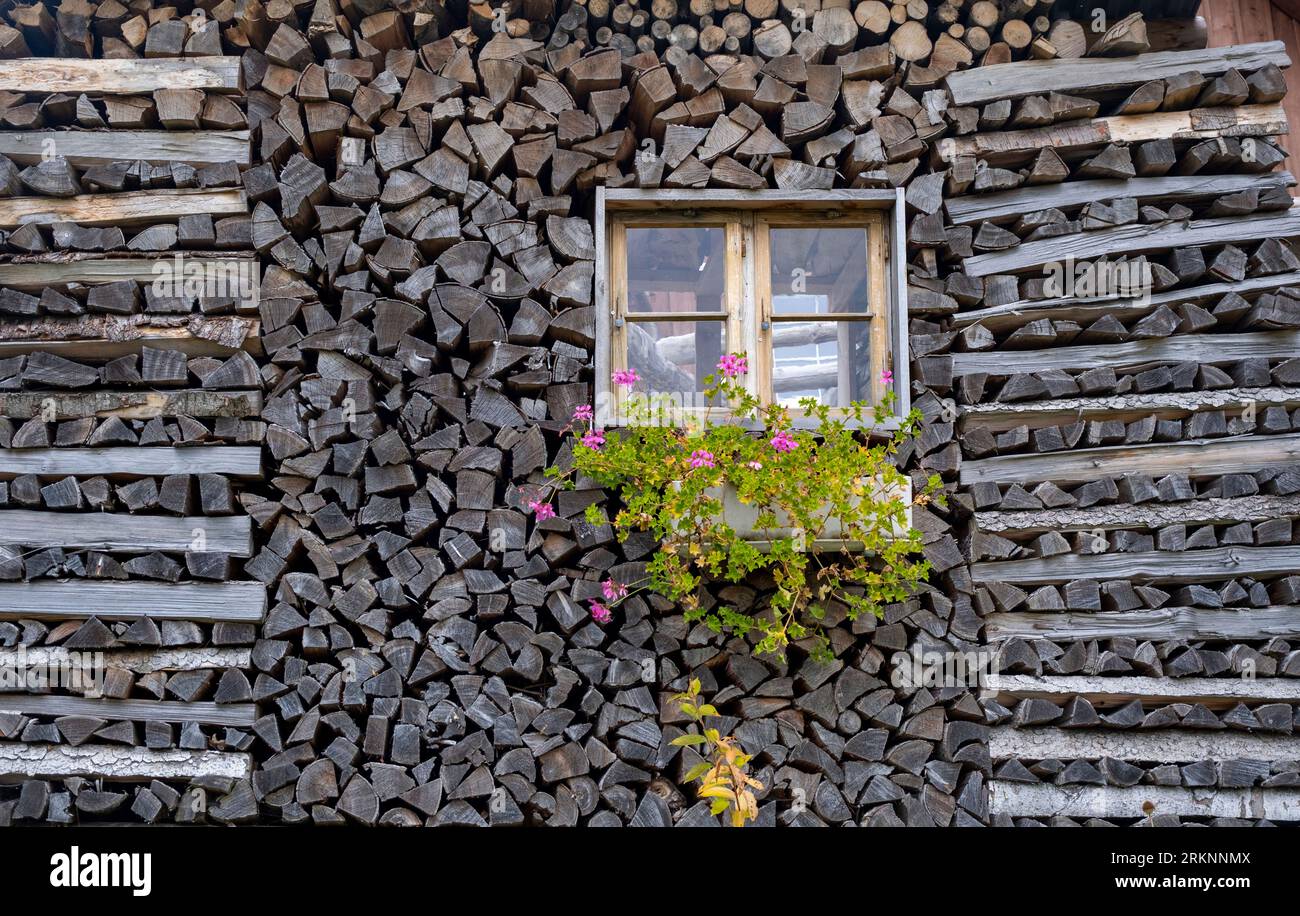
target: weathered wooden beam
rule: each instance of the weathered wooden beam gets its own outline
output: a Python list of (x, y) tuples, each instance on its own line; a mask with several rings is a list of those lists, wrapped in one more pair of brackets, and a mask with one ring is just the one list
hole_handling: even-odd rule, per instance
[(1103, 757), (1152, 763), (1187, 763), (1197, 761), (1242, 758), (1269, 760), (1295, 759), (1300, 756), (1300, 736), (1248, 734), (1228, 731), (1186, 730), (1169, 730), (1140, 732), (1094, 729), (1024, 728), (1000, 726), (989, 730), (989, 751), (994, 760), (1022, 759), (1099, 759)]
[(995, 433), (1023, 426), (1034, 428), (1066, 424), (1081, 420), (1115, 420), (1127, 422), (1151, 415), (1163, 419), (1184, 417), (1202, 410), (1220, 410), (1233, 416), (1249, 409), (1258, 410), (1273, 406), (1292, 408), (1300, 406), (1300, 387), (1252, 387), (1241, 388), (1148, 394), (1133, 394), (1083, 398), (1065, 398), (1015, 403), (990, 402), (960, 409), (959, 419), (964, 427), (975, 426)]
[(1267, 174), (1167, 176), (1123, 179), (1100, 179), (1027, 186), (997, 193), (968, 195), (947, 199), (944, 206), (953, 225), (963, 225), (1010, 220), (1038, 210), (1079, 206), (1092, 202), (1117, 198), (1135, 198), (1142, 202), (1180, 202), (1201, 201), (1250, 190), (1263, 191), (1274, 188), (1294, 186), (1296, 180), (1288, 171)]
[(1275, 637), (1289, 639), (1300, 635), (1300, 607), (1284, 607), (1233, 609), (1211, 609), (1187, 607), (1166, 607), (1153, 610), (1083, 613), (995, 612), (985, 618), (986, 639), (991, 642), (1014, 638), (1060, 640), (1068, 641), (1127, 637), (1139, 640), (1265, 640)]
[(223, 474), (244, 478), (259, 478), (261, 474), (261, 448), (238, 446), (198, 446), (184, 448), (162, 447), (42, 448), (38, 449), (0, 449), (0, 480), (26, 474), (45, 476), (91, 476), (102, 475), (132, 478), (178, 474)]
[(975, 513), (976, 526), (982, 531), (1031, 536), (1048, 531), (1084, 531), (1132, 528), (1155, 529), (1169, 525), (1195, 525), (1266, 521), (1271, 519), (1300, 517), (1300, 496), (1255, 495), (1249, 497), (1197, 499), (1179, 503), (1107, 504), (1081, 508), (980, 512)]
[(1118, 477), (1128, 473), (1141, 473), (1156, 477), (1177, 472), (1197, 477), (1229, 473), (1250, 473), (1267, 468), (1300, 462), (1300, 435), (1288, 434), (1147, 444), (1132, 446), (1109, 446), (1063, 453), (1012, 455), (963, 462), (960, 473), (960, 483), (968, 485), (981, 482), (1006, 483), (1050, 480), (1060, 484), (1080, 483), (1106, 476)]
[(1116, 58), (1089, 58), (1025, 61), (976, 67), (948, 74), (944, 81), (954, 105), (965, 106), (1052, 92), (1088, 95), (1134, 87), (1143, 83), (1196, 71), (1207, 77), (1219, 76), (1231, 70), (1254, 71), (1270, 64), (1283, 68), (1291, 65), (1282, 41), (1269, 41), (1203, 49), (1159, 52)]
[(160, 89), (189, 89), (220, 93), (232, 93), (241, 91), (240, 58), (234, 55), (175, 58), (128, 59), (27, 58), (0, 60), (0, 90), (31, 94), (75, 91), (79, 93), (115, 95), (149, 94)]
[(87, 392), (61, 391), (21, 392), (0, 392), (0, 415), (15, 419), (28, 419), (39, 416), (55, 421), (93, 417), (103, 418), (116, 417), (126, 420), (176, 416), (245, 418), (260, 415), (263, 404), (262, 392), (255, 390), (231, 391), (212, 391), (200, 389), (186, 389), (174, 391), (134, 391), (96, 390)]
[(52, 620), (83, 619), (93, 616), (105, 620), (165, 619), (204, 622), (260, 622), (266, 613), (266, 589), (260, 582), (195, 583), (161, 583), (136, 581), (39, 580), (30, 582), (0, 582), (0, 619), (24, 619)]
[[(0, 264), (0, 286), (17, 289), (36, 290), (75, 283), (91, 285), (129, 280), (141, 283), (178, 285), (190, 280), (200, 291), (200, 295), (251, 298), (255, 308), (261, 274), (258, 262), (244, 254), (227, 257), (209, 257), (178, 253), (153, 258), (139, 257), (118, 258), (97, 256), (74, 257), (61, 253), (41, 260), (33, 258), (23, 262)], [(199, 284), (210, 284), (210, 291)]]
[(941, 161), (951, 163), (962, 157), (976, 157), (996, 167), (1024, 162), (1046, 147), (1080, 153), (1115, 143), (1138, 143), (1153, 140), (1187, 141), (1234, 137), (1257, 137), (1280, 136), (1288, 133), (1288, 122), (1280, 103), (1268, 103), (1228, 108), (1208, 108), (1134, 115), (1124, 115), (1068, 122), (1042, 127), (976, 134), (939, 140), (935, 148)]
[(1282, 359), (1300, 356), (1300, 331), (1265, 331), (1231, 334), (1193, 334), (1160, 339), (1132, 341), (1115, 344), (1061, 347), (1051, 349), (957, 353), (953, 355), (953, 373), (957, 376), (979, 373), (1002, 376), (1017, 373), (1031, 373), (1054, 369), (1069, 371), (1099, 367), (1132, 370), (1168, 363), (1193, 361), (1205, 364), (1224, 364), (1252, 358)]
[(53, 149), (74, 168), (83, 168), (126, 160), (142, 160), (155, 164), (182, 162), (197, 167), (227, 163), (245, 166), (250, 164), (249, 132), (245, 130), (221, 131), (139, 130), (86, 131), (78, 130), (36, 130), (32, 131), (0, 131), (0, 154), (20, 164), (33, 164), (42, 160), (44, 150)]
[(58, 778), (77, 777), (118, 781), (147, 781), (155, 779), (190, 779), (203, 777), (250, 778), (252, 771), (251, 754), (204, 750), (160, 749), (90, 744), (77, 746), (4, 742), (0, 744), (0, 777), (16, 778)]
[(1026, 784), (992, 779), (988, 784), (990, 814), (1014, 817), (1050, 817), (1144, 819), (1154, 814), (1212, 818), (1237, 818), (1253, 820), (1300, 821), (1300, 789), (1267, 789), (1188, 788), (1168, 786), (1140, 786), (1126, 787), (1077, 785), (1059, 786), (1046, 783)]
[(219, 704), (207, 701), (194, 701), (190, 702), (93, 698), (43, 694), (0, 694), (0, 712), (14, 712), (32, 715), (57, 716), (91, 716), (109, 720), (182, 723), (187, 722), (249, 729), (257, 719), (257, 707), (253, 704)]
[(10, 228), (28, 224), (44, 226), (59, 222), (74, 222), (83, 226), (124, 226), (171, 221), (187, 215), (206, 214), (217, 216), (243, 214), (248, 212), (246, 195), (242, 189), (160, 189), (112, 194), (85, 194), (67, 198), (37, 197), (0, 198), (0, 228)]
[(131, 353), (139, 353), (143, 347), (181, 351), (188, 356), (228, 356), (240, 348), (257, 355), (262, 352), (259, 319), (229, 316), (135, 314), (131, 315), (87, 315), (74, 318), (43, 318), (0, 325), (0, 358), (40, 351), (72, 359), (109, 360)]
[(1061, 584), (1078, 579), (1114, 580), (1119, 579), (1138, 582), (1189, 583), (1227, 579), (1239, 576), (1257, 577), (1285, 575), (1300, 570), (1300, 546), (1262, 547), (1233, 546), (1198, 550), (1100, 553), (1096, 554), (1067, 553), (1045, 558), (973, 563), (969, 569), (975, 583), (999, 582), (1008, 583)]
[(120, 667), (137, 674), (145, 674), (160, 671), (178, 671), (233, 668), (244, 669), (251, 666), (251, 648), (208, 648), (144, 649), (70, 650), (63, 647), (37, 646), (21, 646), (12, 648), (0, 648), (0, 670), (18, 670), (26, 667), (48, 669), (53, 667), (68, 668), (83, 668), (90, 658), (96, 663), (102, 662), (105, 667)]
[(60, 512), (14, 509), (0, 511), (0, 539), (9, 544), (35, 548), (58, 547), (124, 552), (179, 552), (194, 551), (223, 553), (238, 557), (252, 556), (252, 525), (249, 516), (208, 516), (178, 517), (90, 512)]
[(1284, 238), (1300, 235), (1300, 206), (1283, 211), (1256, 213), (1238, 217), (1198, 220), (1183, 224), (1132, 224), (1027, 242), (1005, 250), (976, 255), (963, 260), (964, 272), (973, 277), (1021, 272), (1070, 259), (1081, 261), (1119, 254), (1132, 255), (1171, 248), (1248, 242), (1254, 243), (1267, 238)]
[(1287, 286), (1300, 284), (1300, 272), (1288, 272), (1230, 282), (1214, 283), (1151, 294), (1145, 297), (1129, 298), (1063, 297), (1038, 300), (1025, 300), (957, 313), (951, 319), (958, 328), (980, 323), (994, 333), (1003, 334), (1038, 319), (1060, 319), (1080, 322), (1095, 320), (1105, 315), (1111, 315), (1124, 322), (1144, 316), (1166, 304), (1214, 302), (1231, 292), (1248, 299), (1254, 294), (1272, 291)]
[(1181, 678), (1066, 676), (1039, 676), (994, 674), (986, 676), (983, 685), (985, 691), (1006, 706), (1023, 699), (1044, 699), (1061, 704), (1076, 696), (1085, 698), (1095, 707), (1103, 709), (1123, 706), (1135, 699), (1147, 706), (1157, 707), (1177, 703), (1200, 704), (1215, 710), (1231, 709), (1239, 703), (1250, 705), (1275, 702), (1300, 703), (1300, 681), (1292, 678), (1271, 677), (1251, 679), (1195, 677)]

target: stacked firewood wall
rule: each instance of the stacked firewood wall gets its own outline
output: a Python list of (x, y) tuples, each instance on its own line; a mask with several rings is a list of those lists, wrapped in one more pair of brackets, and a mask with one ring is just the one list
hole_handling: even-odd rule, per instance
[[(241, 383), (266, 386), (255, 435), (264, 439), (265, 479), (240, 483), (233, 500), (255, 520), (254, 547), (239, 576), (264, 583), (269, 607), (248, 658), (255, 723), (206, 732), (210, 750), (251, 752), (254, 772), (156, 780), (154, 819), (383, 824), (699, 824), (713, 819), (680, 779), (696, 758), (669, 743), (684, 727), (666, 698), (697, 676), (763, 780), (760, 824), (968, 825), (1048, 814), (1090, 785), (1185, 790), (1197, 785), (1288, 784), (1276, 747), (1287, 691), (1236, 708), (1200, 681), (1246, 667), (1276, 681), (1293, 672), (1286, 614), (1291, 527), (1278, 522), (1294, 493), (1288, 452), (1292, 300), (1281, 277), (1296, 268), (1278, 147), (1279, 48), (1213, 52), (1159, 74), (1125, 56), (1203, 45), (1193, 4), (1108, 5), (1105, 23), (1059, 0), (862, 2), (479, 3), (247, 0), (174, 6), (70, 0), (49, 29), (28, 5), (9, 10), (0, 54), (82, 56), (64, 34), (74, 18), (92, 25), (87, 55), (147, 58), (154, 29), (187, 54), (177, 21), (218, 29), (222, 54), (239, 55), (252, 162), (238, 177), (251, 214), (248, 240), (263, 259), (258, 360)], [(603, 627), (584, 611), (605, 577), (634, 582), (654, 545), (585, 521), (588, 504), (615, 511), (610, 495), (589, 487), (561, 496), (557, 518), (537, 522), (526, 509), (548, 464), (565, 459), (560, 430), (593, 387), (594, 187), (907, 188), (913, 397), (929, 423), (904, 460), (915, 475), (942, 474), (950, 503), (915, 510), (935, 574), (921, 594), (873, 619), (832, 626), (833, 664), (816, 664), (797, 646), (783, 662), (754, 657), (748, 644), (689, 624), (667, 602), (634, 597)], [(1144, 303), (1050, 302), (1041, 267), (1074, 251), (1078, 262), (1145, 254), (1158, 290)], [(898, 653), (977, 654), (1005, 644), (1006, 668), (987, 697), (978, 686), (907, 684), (895, 675)], [(133, 816), (37, 803), (83, 783), (35, 780), (0, 792), (0, 821)], [(1244, 729), (1226, 766), (1187, 755), (1199, 727)], [(712, 590), (705, 600), (761, 609), (765, 582)], [(1159, 730), (1157, 751), (1125, 748), (1121, 726)], [(232, 419), (207, 433), (241, 442), (254, 429)], [(46, 632), (17, 630), (9, 644), (60, 644)], [(1110, 814), (1123, 824), (1150, 813), (1130, 799)], [(190, 360), (195, 379), (233, 370)], [(1228, 619), (1212, 599), (1259, 616)], [(1085, 674), (1111, 685), (1043, 680)], [(1115, 712), (1100, 698), (1137, 692)], [(1102, 65), (1129, 69), (1081, 81)]]

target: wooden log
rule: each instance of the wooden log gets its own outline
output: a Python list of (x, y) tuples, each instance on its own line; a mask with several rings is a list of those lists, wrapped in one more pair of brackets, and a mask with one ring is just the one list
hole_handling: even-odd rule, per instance
[(1252, 705), (1274, 702), (1300, 703), (1300, 681), (1291, 678), (1271, 677), (1253, 679), (1237, 678), (1185, 677), (1174, 679), (1138, 677), (1038, 676), (990, 674), (983, 685), (994, 693), (999, 702), (1008, 707), (1023, 699), (1042, 699), (1063, 703), (1076, 696), (1086, 698), (1095, 708), (1106, 709), (1121, 706), (1137, 698), (1145, 707), (1157, 707), (1177, 703), (1200, 704), (1212, 710), (1226, 711), (1241, 703)]
[(1074, 181), (1020, 188), (1007, 191), (950, 198), (943, 203), (950, 220), (953, 225), (971, 225), (986, 221), (1005, 222), (1033, 212), (1050, 208), (1067, 208), (1097, 201), (1131, 197), (1146, 203), (1197, 202), (1253, 190), (1262, 192), (1272, 188), (1288, 188), (1295, 185), (1295, 179), (1288, 171), (1258, 175), (1224, 175), (1168, 176), (1122, 180), (1110, 179)]
[(260, 447), (203, 446), (183, 448), (155, 447), (141, 448), (135, 447), (19, 449), (0, 449), (0, 480), (27, 474), (50, 477), (107, 475), (113, 477), (134, 478), (180, 474), (222, 474), (240, 478), (260, 478), (262, 473)]
[(950, 74), (944, 81), (955, 106), (966, 106), (1053, 92), (1088, 95), (1110, 91), (1121, 92), (1146, 82), (1196, 70), (1207, 77), (1215, 77), (1234, 69), (1248, 73), (1271, 64), (1283, 68), (1291, 65), (1285, 47), (1280, 40), (1196, 50), (1158, 52), (1117, 59), (1061, 59), (1049, 61), (1030, 61), (980, 67)]
[(89, 93), (127, 95), (148, 94), (160, 89), (189, 89), (220, 93), (236, 93), (242, 91), (239, 56), (139, 59), (107, 59), (85, 60), (47, 57), (0, 60), (0, 90), (27, 93), (56, 93), (72, 91)]
[(146, 782), (157, 779), (192, 779), (203, 778), (248, 779), (252, 773), (252, 758), (250, 754), (207, 750), (155, 749), (114, 745), (85, 744), (80, 746), (3, 742), (0, 746), (0, 776), (23, 778), (78, 778), (114, 781)]
[(18, 197), (0, 198), (0, 228), (10, 228), (28, 224), (46, 226), (59, 222), (74, 222), (81, 226), (126, 226), (175, 220), (186, 215), (205, 213), (216, 217), (249, 213), (245, 192), (239, 189), (156, 189), (115, 194), (88, 194), (58, 199), (46, 197)]
[(146, 420), (158, 417), (227, 417), (236, 418), (255, 417), (261, 413), (263, 400), (261, 391), (216, 391), (192, 389), (166, 392), (96, 390), (88, 392), (0, 392), (0, 415), (24, 420), (39, 416), (58, 421), (93, 417), (98, 418), (116, 417), (125, 420)]
[[(196, 647), (173, 649), (102, 649), (104, 661), (110, 667), (122, 668), (136, 674), (211, 669), (250, 668), (252, 650), (248, 648), (210, 648)], [(66, 667), (81, 664), (84, 658), (80, 650), (46, 646), (23, 646), (15, 648), (0, 648), (0, 668), (13, 670), (20, 665), (43, 668)]]
[(954, 376), (982, 373), (998, 375), (1039, 372), (1051, 369), (1078, 370), (1101, 367), (1120, 369), (1140, 369), (1164, 363), (1195, 361), (1209, 365), (1222, 364), (1253, 358), (1288, 358), (1300, 356), (1300, 332), (1280, 331), (1236, 334), (1202, 334), (1178, 336), (1165, 339), (1143, 340), (1110, 345), (1059, 347), (1054, 349), (1014, 351), (1014, 357), (1006, 351), (982, 353), (959, 353), (952, 355)]
[(1286, 821), (1300, 820), (1300, 790), (1208, 789), (1145, 785), (1129, 787), (1075, 785), (1059, 786), (1046, 783), (1028, 784), (996, 780), (988, 782), (989, 814), (1013, 817), (1050, 817), (1144, 819), (1152, 812), (1183, 817)]
[(149, 349), (174, 351), (189, 356), (228, 356), (240, 350), (261, 354), (260, 322), (256, 319), (224, 316), (207, 317), (200, 315), (156, 316), (136, 314), (132, 315), (89, 315), (69, 319), (43, 318), (0, 325), (0, 357), (39, 352), (69, 358), (107, 360)]
[[(176, 517), (106, 513), (72, 513), (11, 509), (0, 511), (0, 535), (5, 543), (34, 548), (57, 547), (134, 553), (156, 551), (173, 553), (191, 551), (222, 553), (240, 557), (252, 556), (251, 520), (246, 516), (212, 516)], [(196, 546), (201, 537), (203, 546)]]
[(229, 131), (204, 130), (196, 131), (143, 130), (73, 131), (29, 130), (25, 131), (0, 131), (0, 153), (16, 163), (29, 164), (40, 162), (51, 142), (62, 159), (75, 168), (108, 165), (121, 161), (140, 160), (153, 164), (184, 163), (197, 168), (228, 163), (244, 166), (250, 165), (249, 131), (245, 130)]
[(1300, 757), (1300, 737), (1288, 735), (1264, 735), (1212, 730), (1168, 730), (1136, 733), (1117, 730), (1046, 728), (1021, 729), (1010, 726), (992, 728), (989, 735), (989, 752), (995, 761), (1019, 757), (1027, 759), (1099, 759), (1103, 757), (1159, 763), (1186, 763), (1205, 760), (1215, 761), (1236, 758), (1280, 761)]
[(1024, 426), (1032, 429), (1067, 424), (1077, 421), (1108, 420), (1128, 422), (1152, 415), (1161, 419), (1182, 418), (1200, 411), (1219, 410), (1232, 417), (1246, 410), (1262, 410), (1273, 405), (1290, 410), (1300, 406), (1300, 388), (1282, 387), (1245, 387), (1228, 389), (1148, 394), (1140, 393), (1099, 397), (1053, 399), (1018, 403), (991, 402), (961, 409), (960, 420), (963, 427), (972, 426), (992, 432), (1000, 432)]
[(0, 694), (0, 711), (45, 716), (88, 716), (111, 720), (182, 723), (187, 722), (236, 728), (251, 728), (258, 717), (256, 704), (220, 704), (208, 701), (160, 701), (137, 699), (113, 699), (31, 694)]
[(1209, 476), (1231, 473), (1251, 473), (1268, 468), (1300, 462), (1300, 435), (1270, 435), (1128, 446), (1109, 446), (1056, 454), (1002, 456), (963, 462), (960, 473), (961, 484), (990, 483), (1018, 483), (1049, 480), (1061, 484), (1086, 482), (1103, 476), (1118, 477), (1131, 472), (1155, 477), (1178, 473), (1194, 476)]
[(1113, 143), (1135, 143), (1154, 140), (1189, 141), (1236, 137), (1263, 137), (1285, 135), (1288, 131), (1287, 119), (1280, 104), (1268, 104), (1117, 116), (1070, 122), (1044, 127), (950, 138), (938, 141), (936, 148), (941, 161), (952, 163), (963, 157), (977, 157), (996, 167), (1026, 162), (1046, 147), (1078, 153), (1099, 149)]
[(1126, 638), (1139, 640), (1174, 641), (1179, 640), (1250, 641), (1274, 638), (1292, 639), (1300, 635), (1300, 607), (1282, 607), (1231, 609), (1213, 609), (1182, 607), (1165, 607), (1152, 610), (1085, 613), (998, 612), (989, 614), (985, 621), (986, 640), (996, 642), (1013, 638), (1058, 640), (1065, 641)]
[(1256, 577), (1285, 575), (1300, 568), (1300, 547), (1233, 547), (1198, 550), (1087, 554), (1063, 554), (1047, 558), (973, 563), (970, 568), (972, 580), (977, 583), (997, 582), (1008, 583), (1061, 584), (1077, 579), (1120, 580), (1132, 582), (1188, 583), (1222, 580), (1240, 576)]
[(186, 583), (166, 583), (126, 581), (51, 580), (0, 583), (0, 619), (75, 620), (93, 616), (103, 620), (184, 620), (209, 623), (260, 622), (266, 613), (266, 589), (260, 582)]
[(959, 313), (952, 318), (956, 327), (966, 327), (978, 322), (996, 333), (1004, 333), (1037, 319), (1094, 320), (1104, 315), (1112, 315), (1121, 320), (1140, 317), (1168, 304), (1214, 302), (1231, 293), (1246, 296), (1300, 284), (1300, 271), (1244, 279), (1230, 283), (1215, 283), (1152, 294), (1142, 299), (1107, 299), (1066, 297), (1041, 300), (1022, 300)]
[(963, 260), (964, 273), (973, 277), (1017, 273), (1069, 258), (1079, 261), (1120, 254), (1131, 255), (1176, 247), (1253, 242), (1268, 238), (1285, 238), (1300, 235), (1300, 207), (1287, 210), (1226, 218), (1198, 220), (1176, 225), (1135, 224), (1026, 242), (1006, 250), (976, 255)]

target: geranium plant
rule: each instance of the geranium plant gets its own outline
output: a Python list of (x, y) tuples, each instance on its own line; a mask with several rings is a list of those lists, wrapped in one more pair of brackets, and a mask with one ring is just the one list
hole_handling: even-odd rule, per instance
[[(635, 390), (640, 381), (634, 369), (615, 372), (613, 381), (625, 390), (621, 410), (626, 425), (606, 431), (595, 426), (592, 406), (579, 407), (567, 429), (574, 437), (571, 467), (549, 469), (550, 481), (527, 503), (539, 519), (554, 516), (549, 498), (581, 476), (616, 491), (623, 505), (611, 520), (621, 539), (637, 531), (650, 531), (660, 542), (641, 583), (604, 582), (604, 599), (591, 602), (592, 617), (601, 624), (610, 620), (619, 603), (637, 590), (650, 589), (683, 606), (687, 620), (703, 619), (715, 631), (736, 633), (755, 641), (755, 652), (780, 655), (796, 640), (818, 657), (830, 657), (822, 624), (830, 601), (841, 602), (851, 620), (863, 613), (883, 614), (884, 606), (903, 600), (927, 574), (919, 533), (910, 527), (909, 501), (923, 504), (933, 498), (941, 482), (933, 476), (919, 493), (911, 494), (906, 476), (894, 465), (900, 444), (915, 434), (921, 418), (915, 410), (890, 433), (883, 434), (896, 399), (891, 391), (875, 406), (857, 402), (840, 411), (807, 397), (798, 406), (806, 422), (795, 424), (788, 406), (761, 403), (742, 382), (749, 368), (744, 353), (722, 357), (717, 372), (704, 380), (708, 409), (694, 412), (671, 411), (658, 399)], [(753, 614), (700, 601), (704, 581), (737, 582), (766, 569), (776, 585), (766, 605)], [(736, 530), (722, 511), (727, 495), (753, 511), (752, 532)], [(596, 525), (606, 521), (600, 506), (588, 506), (587, 519)], [(850, 547), (833, 551), (814, 549), (825, 539)]]

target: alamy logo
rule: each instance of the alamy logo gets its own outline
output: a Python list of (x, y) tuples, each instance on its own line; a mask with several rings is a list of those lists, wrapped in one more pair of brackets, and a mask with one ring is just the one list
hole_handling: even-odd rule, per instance
[(149, 896), (151, 889), (151, 853), (81, 853), (78, 846), (72, 846), (69, 853), (57, 853), (51, 857), (50, 885), (54, 887), (130, 887), (135, 897)]

